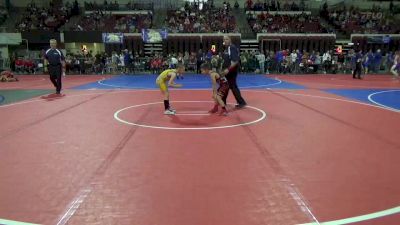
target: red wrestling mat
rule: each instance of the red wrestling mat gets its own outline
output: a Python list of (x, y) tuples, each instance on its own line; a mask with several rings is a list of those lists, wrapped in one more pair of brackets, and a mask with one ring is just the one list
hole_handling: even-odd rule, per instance
[[(1, 128), (0, 133), (1, 158), (0, 169), (0, 218), (43, 224), (57, 224), (82, 225), (95, 224), (142, 225), (154, 224), (167, 225), (236, 225), (295, 224), (330, 221), (374, 213), (399, 206), (400, 138), (400, 115), (394, 112), (355, 102), (316, 90), (290, 91), (242, 91), (251, 107), (233, 112), (227, 117), (204, 114), (212, 105), (209, 91), (172, 90), (172, 104), (179, 113), (175, 116), (164, 116), (159, 91), (66, 91), (66, 96), (49, 100), (38, 98), (24, 103), (0, 107)], [(400, 216), (392, 211), (388, 216), (365, 220), (357, 224), (398, 224)], [(160, 127), (189, 128), (195, 129), (160, 129)], [(151, 127), (132, 125), (128, 123), (146, 125)]]

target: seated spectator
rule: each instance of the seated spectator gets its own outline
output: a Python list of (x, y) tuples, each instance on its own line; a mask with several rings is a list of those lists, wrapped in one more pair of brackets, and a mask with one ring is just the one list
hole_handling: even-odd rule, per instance
[(31, 74), (35, 73), (36, 66), (34, 62), (32, 62), (34, 61), (30, 59), (26, 59), (24, 62), (24, 66), (25, 70), (27, 73), (31, 73)]
[(97, 30), (109, 32), (139, 33), (140, 33), (142, 29), (152, 28), (152, 11), (147, 14), (140, 14), (118, 15), (113, 15), (104, 11), (98, 10), (94, 12), (81, 18), (81, 19), (72, 30), (87, 31), (97, 31)]
[(197, 54), (194, 52), (192, 52), (189, 56), (189, 60), (187, 68), (188, 71), (196, 71), (197, 69)]
[(224, 8), (217, 8), (211, 7), (210, 3), (206, 3), (201, 10), (196, 4), (186, 4), (185, 7), (178, 10), (172, 10), (168, 11), (166, 20), (165, 21), (167, 27), (169, 28), (170, 32), (176, 33), (180, 32), (191, 33), (197, 33), (220, 32), (225, 33), (229, 32), (233, 32), (237, 31), (236, 21), (230, 10), (230, 4), (225, 3)]
[(327, 31), (320, 23), (317, 17), (305, 14), (293, 15), (274, 15), (267, 13), (262, 13), (257, 15), (255, 14), (248, 14), (248, 23), (255, 33), (291, 33), (326, 33)]
[(248, 56), (247, 57), (247, 52), (244, 53), (240, 55), (240, 59), (241, 71), (244, 72), (248, 72), (248, 64), (247, 60)]
[(157, 56), (151, 60), (150, 65), (151, 69), (154, 74), (156, 74), (160, 73), (160, 72), (162, 68), (163, 62), (162, 63), (162, 58), (161, 56)]
[(304, 0), (301, 0), (299, 5), (295, 2), (293, 1), (290, 5), (290, 2), (286, 1), (284, 3), (282, 7), (281, 8), (280, 1), (278, 0), (264, 1), (264, 3), (259, 0), (256, 1), (255, 3), (251, 0), (247, 0), (245, 4), (245, 7), (247, 11), (302, 11), (306, 10), (305, 4)]
[[(117, 0), (113, 2), (111, 1), (104, 0), (103, 4), (99, 4), (99, 3), (95, 1), (91, 2), (84, 2), (84, 6), (86, 10), (99, 10), (116, 11), (120, 10), (120, 5)], [(153, 8), (153, 4), (151, 3), (136, 3), (135, 4), (133, 0), (132, 1), (128, 1), (125, 5), (129, 10), (148, 10)]]
[(352, 7), (348, 9), (344, 8), (340, 10), (328, 10), (327, 6), (324, 5), (321, 15), (332, 25), (338, 30), (346, 34), (355, 33), (353, 32), (362, 33), (397, 33), (400, 31), (400, 27), (396, 25), (395, 22), (385, 18), (382, 12), (378, 10), (379, 7), (375, 6), (369, 11), (362, 11), (356, 8)]
[(72, 59), (71, 55), (66, 55), (65, 59), (66, 67), (66, 73), (70, 73), (70, 71), (71, 71), (73, 67), (72, 63)]
[(25, 70), (25, 66), (24, 61), (22, 58), (23, 57), (18, 57), (15, 61), (15, 71), (18, 72), (23, 72)]
[(221, 58), (220, 55), (216, 54), (214, 56), (213, 54), (211, 61), (212, 69), (216, 71), (217, 72), (221, 71), (223, 62), (222, 56)]
[(55, 7), (52, 3), (49, 8), (41, 8), (37, 7), (34, 3), (28, 4), (28, 6), (23, 16), (22, 20), (16, 23), (16, 27), (17, 31), (43, 30), (47, 30), (58, 31), (60, 27), (64, 25), (68, 21), (72, 15), (72, 11), (73, 9), (71, 5), (67, 7), (62, 5), (63, 6)]

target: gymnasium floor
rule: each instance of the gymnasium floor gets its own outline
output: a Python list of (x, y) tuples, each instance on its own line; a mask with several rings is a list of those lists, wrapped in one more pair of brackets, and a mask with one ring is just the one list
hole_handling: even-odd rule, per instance
[[(20, 76), (20, 83), (0, 83), (0, 224), (11, 225), (35, 224), (64, 225), (221, 225), (375, 224), (394, 225), (400, 224), (400, 82), (392, 80), (390, 76), (368, 76), (363, 80), (354, 80), (348, 75), (283, 76), (239, 75), (239, 85), (249, 106), (240, 110), (232, 110), (227, 118), (206, 113), (212, 106), (209, 79), (202, 75), (187, 75), (176, 83), (183, 83), (184, 88), (171, 90), (172, 104), (179, 114), (164, 117), (161, 96), (154, 83), (155, 75), (119, 76), (67, 76), (64, 80), (64, 96), (56, 97), (47, 76)], [(235, 101), (230, 93), (231, 109)]]

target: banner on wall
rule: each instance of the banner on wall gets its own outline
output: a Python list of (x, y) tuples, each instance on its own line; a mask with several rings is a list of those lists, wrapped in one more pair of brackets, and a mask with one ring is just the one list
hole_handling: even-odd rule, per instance
[(102, 35), (103, 43), (111, 44), (112, 43), (117, 43), (122, 44), (123, 42), (124, 37), (123, 33), (103, 33)]
[(384, 35), (386, 36), (368, 36), (367, 38), (367, 42), (371, 44), (389, 44), (391, 40), (391, 37), (388, 35)]
[(160, 43), (163, 41), (161, 40), (166, 40), (168, 36), (168, 32), (167, 29), (158, 29), (160, 30), (154, 29), (142, 29), (142, 38), (145, 43)]

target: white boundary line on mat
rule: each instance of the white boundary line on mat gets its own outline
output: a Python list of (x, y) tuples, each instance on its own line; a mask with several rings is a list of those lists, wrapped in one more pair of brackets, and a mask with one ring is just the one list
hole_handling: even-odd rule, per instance
[[(248, 122), (241, 123), (237, 124), (221, 126), (205, 127), (174, 127), (158, 126), (148, 125), (130, 122), (122, 119), (119, 117), (119, 113), (131, 108), (136, 108), (144, 106), (159, 104), (161, 104), (164, 102), (150, 102), (152, 103), (147, 103), (130, 106), (120, 109), (114, 113), (114, 118), (118, 121), (125, 124), (147, 128), (159, 129), (172, 130), (207, 130), (216, 129), (231, 128), (241, 126), (245, 126), (257, 123), (261, 121), (266, 118), (266, 112), (258, 108), (251, 106), (246, 106), (246, 108), (248, 108), (252, 109), (261, 113), (261, 117), (260, 117), (255, 120)], [(179, 103), (214, 103), (211, 101), (172, 101), (170, 102)], [(172, 117), (176, 116), (180, 116), (179, 114), (177, 115), (168, 115)], [(208, 114), (198, 114), (202, 116), (207, 115)]]
[[(351, 223), (370, 220), (375, 219), (386, 216), (400, 213), (400, 205), (388, 209), (372, 213), (359, 216), (353, 217), (337, 220), (319, 223), (325, 225), (338, 225)], [(388, 111), (399, 113), (399, 111), (377, 105), (337, 98), (329, 97), (325, 96), (302, 94), (298, 93), (282, 92), (280, 91), (275, 93), (305, 97), (315, 98), (327, 100), (331, 100), (344, 102), (356, 104), (366, 106), (372, 107)], [(100, 92), (84, 94), (71, 95), (67, 95), (63, 98), (69, 98), (100, 94), (116, 94), (136, 92), (156, 92), (159, 90), (119, 90), (121, 91), (109, 92)], [(44, 99), (36, 99), (4, 105), (0, 105), (0, 109), (3, 108), (25, 104), (30, 103), (42, 102), (47, 101)], [(0, 219), (0, 223), (3, 223), (7, 225), (36, 225), (36, 224)], [(248, 90), (242, 90), (248, 92), (252, 92), (269, 93), (268, 91)], [(318, 223), (305, 223), (304, 225), (315, 225)], [(3, 222), (7, 221), (8, 223)]]
[[(133, 86), (117, 85), (103, 83), (108, 79), (102, 79), (96, 82), (100, 85), (116, 88), (120, 88), (137, 89), (151, 89), (148, 87), (137, 87)], [(239, 87), (245, 89), (248, 88), (267, 87), (281, 84), (282, 82), (283, 81), (277, 78), (267, 78), (270, 79), (277, 81), (277, 82), (269, 84), (262, 85), (246, 86)], [(207, 88), (200, 88), (196, 89), (183, 89), (186, 90), (198, 90), (209, 89)], [(198, 83), (204, 83), (202, 82), (195, 82)], [(156, 87), (155, 85), (154, 87)]]
[(373, 94), (368, 95), (368, 100), (373, 103), (389, 110), (395, 111), (396, 112), (400, 112), (400, 110), (383, 104), (378, 102), (374, 100), (373, 99), (372, 97), (376, 95), (382, 94), (383, 93), (396, 92), (400, 92), (400, 90), (384, 90), (386, 91), (382, 91), (371, 93)]

